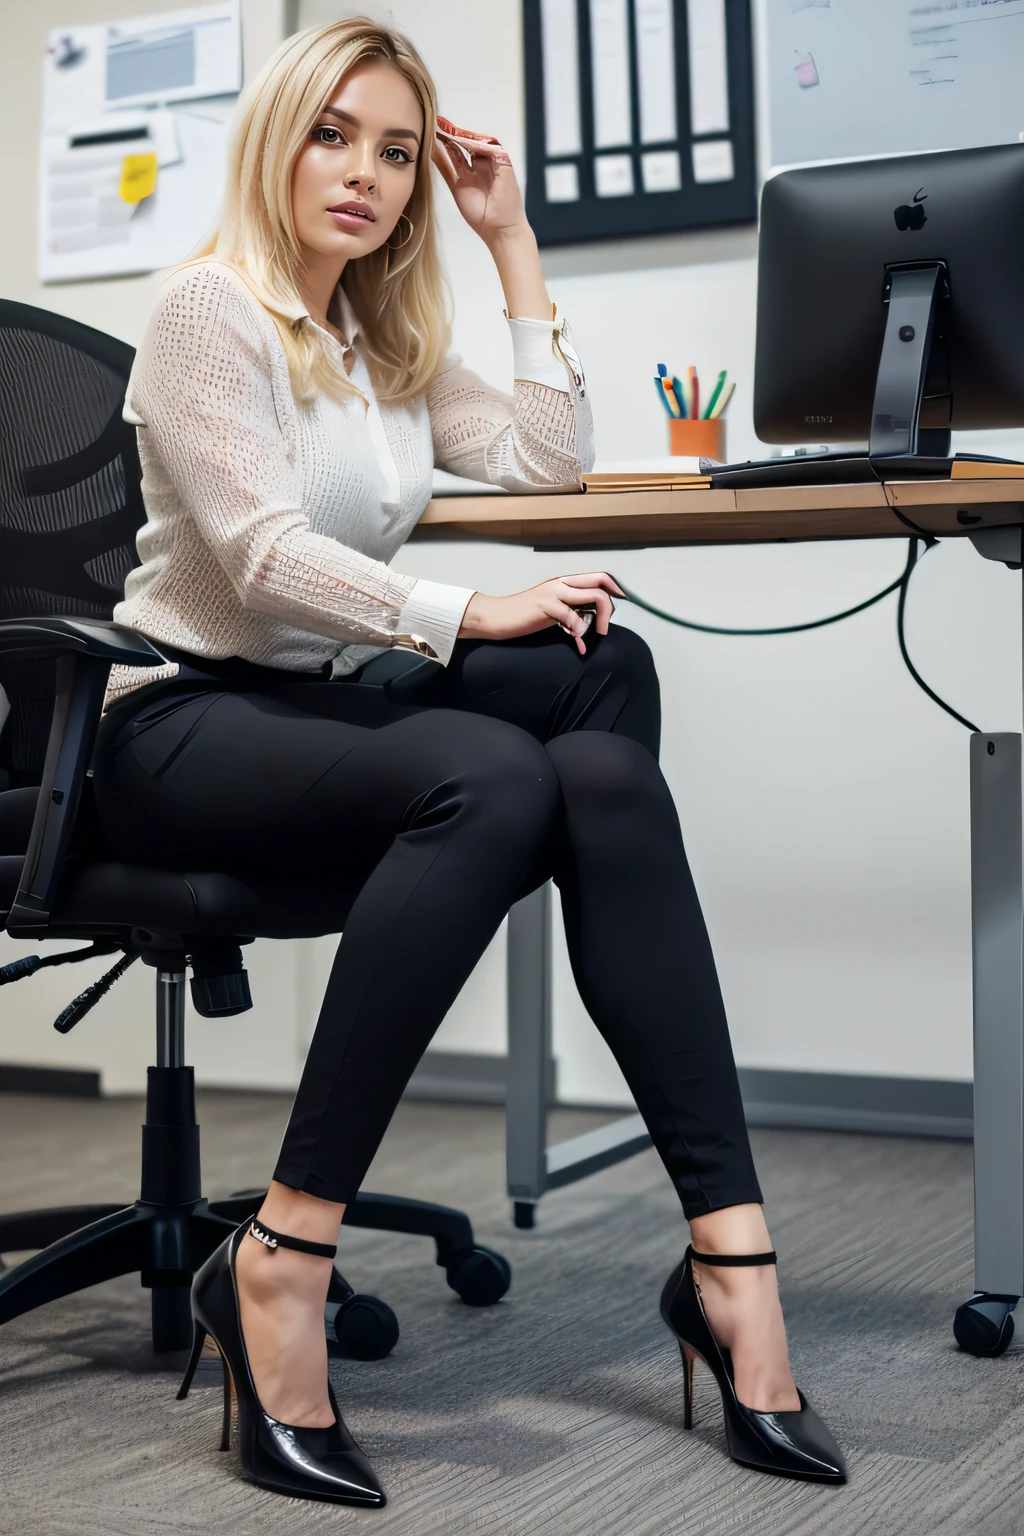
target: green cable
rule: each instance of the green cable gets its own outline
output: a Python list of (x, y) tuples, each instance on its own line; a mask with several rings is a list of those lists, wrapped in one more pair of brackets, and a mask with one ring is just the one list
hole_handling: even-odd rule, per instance
[(672, 624), (702, 633), (732, 636), (769, 636), (796, 633), (826, 626), (842, 621), (871, 607), (899, 589), (909, 574), (905, 571), (900, 577), (872, 597), (844, 611), (819, 619), (798, 624), (763, 628), (734, 628), (702, 624), (681, 618), (651, 604), (627, 588), (621, 581), (616, 581), (624, 597), (634, 605)]
[[(918, 562), (918, 538), (909, 539), (907, 560), (901, 576), (879, 592), (855, 606), (820, 619), (792, 625), (757, 628), (736, 628), (703, 624), (681, 618), (648, 602), (620, 582), (616, 582), (624, 598), (635, 606), (673, 625), (701, 633), (730, 636), (772, 636), (805, 632), (840, 622), (866, 610), (898, 590), (897, 621), (897, 637), (901, 656), (912, 678), (933, 702), (969, 730), (976, 732), (979, 728), (946, 703), (922, 678), (910, 658), (906, 643), (904, 622), (907, 595), (912, 574)], [(922, 533), (927, 552), (938, 542)]]

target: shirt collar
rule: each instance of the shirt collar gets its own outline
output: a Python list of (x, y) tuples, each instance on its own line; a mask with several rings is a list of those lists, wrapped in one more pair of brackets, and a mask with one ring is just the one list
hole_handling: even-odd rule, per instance
[(349, 345), (353, 345), (360, 331), (360, 324), (353, 308), (343, 288), (339, 285), (337, 290), (338, 300), (339, 328), (345, 336)]
[[(337, 312), (340, 323), (338, 328), (346, 338), (346, 350), (353, 346), (360, 331), (360, 324), (355, 312), (340, 282), (336, 290), (337, 300)], [(303, 308), (298, 312), (315, 325), (307, 309)]]

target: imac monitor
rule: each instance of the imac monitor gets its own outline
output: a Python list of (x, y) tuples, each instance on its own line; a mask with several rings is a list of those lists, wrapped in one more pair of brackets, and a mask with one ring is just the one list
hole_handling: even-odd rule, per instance
[(794, 169), (770, 178), (762, 192), (759, 251), (754, 418), (758, 438), (769, 443), (831, 442), (869, 445), (860, 465), (869, 474), (949, 474), (950, 430), (1024, 427), (1024, 143)]

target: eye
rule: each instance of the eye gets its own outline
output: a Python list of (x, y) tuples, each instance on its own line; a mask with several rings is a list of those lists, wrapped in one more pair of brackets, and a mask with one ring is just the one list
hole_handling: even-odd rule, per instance
[(341, 144), (345, 142), (339, 129), (330, 124), (320, 124), (313, 131), (312, 138), (317, 141), (332, 146)]
[(383, 157), (391, 163), (396, 164), (409, 164), (413, 163), (413, 157), (405, 150), (399, 146), (392, 145), (388, 147), (383, 153)]

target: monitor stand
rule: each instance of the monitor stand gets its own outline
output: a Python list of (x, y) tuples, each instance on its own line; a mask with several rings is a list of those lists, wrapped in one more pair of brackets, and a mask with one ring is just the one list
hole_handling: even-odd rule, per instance
[[(950, 430), (920, 427), (920, 416), (941, 303), (949, 297), (948, 275), (944, 261), (898, 265), (887, 269), (883, 300), (887, 307), (886, 324), (877, 372), (868, 451), (843, 450), (709, 468), (713, 488), (869, 483), (877, 480), (950, 478)], [(972, 453), (959, 457), (997, 462)]]
[(932, 352), (940, 303), (949, 298), (948, 272), (943, 261), (892, 266), (887, 271), (883, 300), (887, 307), (886, 324), (878, 366), (867, 456), (882, 478), (910, 477), (923, 479), (933, 475), (948, 475), (951, 434), (948, 429), (921, 429), (920, 415)]

